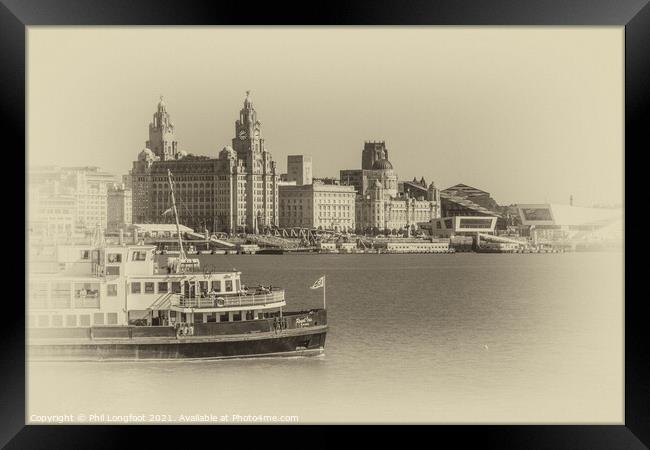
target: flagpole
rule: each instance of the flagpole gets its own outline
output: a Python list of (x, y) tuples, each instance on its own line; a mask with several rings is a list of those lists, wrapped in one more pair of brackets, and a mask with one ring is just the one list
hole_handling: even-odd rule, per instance
[(326, 279), (324, 274), (323, 279), (323, 309), (326, 309)]

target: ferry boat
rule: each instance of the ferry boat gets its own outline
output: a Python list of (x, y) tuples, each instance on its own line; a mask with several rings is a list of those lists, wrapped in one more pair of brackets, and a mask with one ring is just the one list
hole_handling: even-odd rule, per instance
[[(217, 272), (201, 266), (198, 258), (188, 258), (179, 239), (180, 256), (168, 258), (165, 265), (160, 266), (156, 260), (155, 246), (119, 243), (107, 246), (99, 232), (91, 245), (59, 245), (56, 252), (57, 272), (34, 273), (29, 270), (27, 353), (29, 360), (136, 360), (226, 358), (323, 354), (328, 326), (325, 307), (301, 311), (285, 311), (285, 290), (275, 286), (248, 288), (242, 284), (240, 271), (234, 270)], [(171, 173), (168, 172), (174, 213), (178, 225)]]

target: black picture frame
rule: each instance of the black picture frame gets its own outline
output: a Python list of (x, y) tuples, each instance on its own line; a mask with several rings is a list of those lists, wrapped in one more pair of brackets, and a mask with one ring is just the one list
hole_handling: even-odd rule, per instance
[[(562, 1), (472, 0), (404, 0), (399, 2), (384, 0), (331, 1), (305, 4), (242, 1), (166, 0), (0, 0), (0, 125), (5, 142), (4, 157), (15, 157), (15, 169), (4, 172), (19, 179), (10, 183), (15, 186), (25, 181), (17, 166), (25, 163), (26, 127), (26, 27), (32, 25), (401, 25), (535, 25), (625, 26), (625, 122), (626, 184), (643, 179), (636, 159), (650, 148), (647, 126), (650, 113), (650, 7), (646, 0), (566, 0)], [(427, 431), (434, 440), (449, 438), (458, 446), (469, 442), (502, 448), (637, 449), (650, 445), (650, 346), (645, 332), (649, 309), (643, 287), (642, 266), (631, 263), (626, 245), (625, 348), (625, 424), (618, 425), (437, 426)], [(141, 439), (149, 448), (179, 432), (174, 427), (78, 426), (25, 426), (24, 305), (13, 287), (3, 295), (2, 305), (6, 320), (2, 320), (2, 382), (0, 386), (0, 445), (17, 449), (56, 448), (111, 448), (132, 445)], [(25, 211), (22, 199), (10, 189), (5, 191), (5, 209), (13, 224), (7, 240), (16, 244), (16, 248), (5, 252), (5, 266), (16, 274), (6, 273), (5, 281), (24, 279), (24, 267), (16, 262), (25, 250), (18, 241), (17, 211)], [(196, 427), (183, 439), (188, 445), (197, 445), (198, 436), (214, 435), (213, 427)], [(641, 204), (633, 201), (640, 189), (629, 188), (624, 191), (633, 199), (625, 202), (638, 208)], [(386, 432), (386, 427), (374, 427), (373, 434), (380, 437)], [(631, 295), (636, 284), (642, 289), (639, 294)], [(133, 438), (134, 428), (146, 430)]]

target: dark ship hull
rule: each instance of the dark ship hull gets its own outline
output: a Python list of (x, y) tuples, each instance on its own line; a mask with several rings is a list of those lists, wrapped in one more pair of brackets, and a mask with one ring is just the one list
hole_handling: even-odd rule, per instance
[(173, 327), (130, 327), (47, 328), (31, 330), (27, 355), (30, 360), (74, 360), (78, 361), (117, 360), (155, 360), (212, 359), (281, 356), (300, 356), (317, 355), (324, 351), (327, 328), (325, 310), (319, 310), (306, 313), (288, 313), (282, 320), (270, 319), (220, 323), (197, 323), (193, 328), (193, 335), (179, 335)]
[(256, 254), (261, 255), (279, 255), (284, 254), (284, 250), (280, 248), (263, 248), (261, 249), (256, 251)]

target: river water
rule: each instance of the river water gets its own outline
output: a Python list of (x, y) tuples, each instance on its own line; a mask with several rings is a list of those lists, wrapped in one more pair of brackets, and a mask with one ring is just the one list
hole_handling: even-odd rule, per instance
[(130, 414), (145, 422), (195, 420), (212, 423), (236, 416), (297, 416), (299, 423), (403, 423), (623, 423), (623, 253), (398, 255), (226, 255), (202, 256), (203, 262), (224, 270), (234, 268), (241, 270), (244, 283), (283, 286), (287, 291), (288, 310), (321, 306), (323, 291), (308, 289), (319, 277), (325, 274), (329, 329), (324, 356), (314, 357), (252, 359), (179, 362), (35, 363), (28, 366), (27, 422), (43, 420), (32, 415), (84, 415), (74, 421), (121, 420)]

